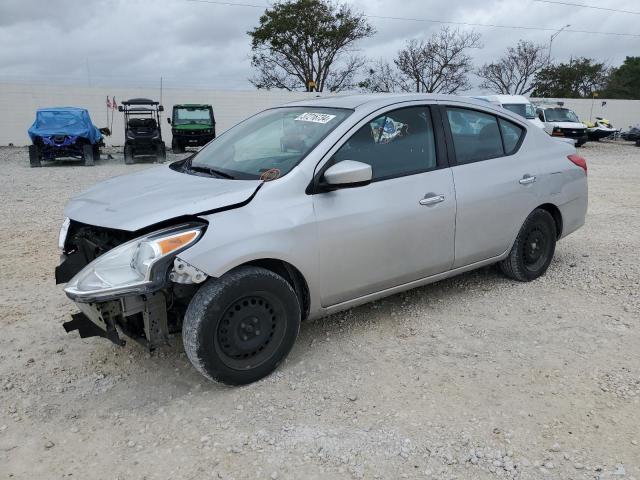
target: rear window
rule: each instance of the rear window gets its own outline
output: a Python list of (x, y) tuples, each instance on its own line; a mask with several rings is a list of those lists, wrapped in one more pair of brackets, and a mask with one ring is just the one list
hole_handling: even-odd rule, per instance
[(504, 155), (501, 136), (496, 117), (490, 114), (462, 108), (447, 108), (447, 116), (453, 139), (457, 164), (465, 164), (497, 157)]
[(524, 132), (523, 128), (509, 121), (500, 118), (499, 123), (504, 145), (506, 155), (510, 155), (516, 151)]

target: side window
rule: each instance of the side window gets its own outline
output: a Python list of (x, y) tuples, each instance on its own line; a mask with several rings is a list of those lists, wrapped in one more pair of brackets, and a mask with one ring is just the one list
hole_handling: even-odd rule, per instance
[(354, 160), (372, 165), (373, 180), (383, 179), (407, 175), (430, 170), (436, 168), (436, 153), (433, 128), (429, 109), (425, 107), (409, 107), (385, 113), (361, 127), (334, 155), (333, 164), (345, 160)]
[(509, 121), (499, 118), (499, 123), (501, 131), (504, 144), (505, 151), (507, 155), (514, 153), (522, 136), (524, 132), (523, 128)]
[(501, 136), (496, 117), (479, 111), (460, 108), (447, 108), (447, 116), (453, 139), (457, 164), (465, 164), (497, 157), (504, 155)]

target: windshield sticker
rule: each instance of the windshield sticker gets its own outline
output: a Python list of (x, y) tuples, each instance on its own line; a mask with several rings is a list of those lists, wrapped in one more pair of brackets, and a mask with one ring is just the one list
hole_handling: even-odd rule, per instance
[(297, 121), (303, 121), (317, 123), (325, 124), (329, 122), (337, 116), (335, 115), (312, 112), (305, 112), (294, 119)]
[(279, 169), (275, 168), (271, 168), (263, 172), (260, 176), (260, 180), (261, 180), (265, 182), (271, 181), (276, 179), (279, 178), (279, 177), (281, 173)]

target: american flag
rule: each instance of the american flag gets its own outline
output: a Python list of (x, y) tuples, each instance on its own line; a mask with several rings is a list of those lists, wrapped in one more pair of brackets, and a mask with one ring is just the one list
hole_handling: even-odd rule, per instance
[(106, 107), (109, 109), (113, 108), (110, 100), (108, 96), (106, 98)]

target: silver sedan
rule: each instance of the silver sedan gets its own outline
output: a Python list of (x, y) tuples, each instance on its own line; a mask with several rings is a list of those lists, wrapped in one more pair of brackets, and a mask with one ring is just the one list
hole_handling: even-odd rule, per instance
[(357, 95), (306, 100), (263, 111), (228, 130), (196, 154), (180, 161), (100, 183), (72, 200), (65, 211), (67, 217), (59, 238), (64, 260), (56, 270), (56, 278), (81, 311), (65, 324), (67, 331), (78, 331), (82, 337), (100, 335), (122, 345), (122, 334), (152, 348), (171, 341), (172, 335), (181, 331), (186, 353), (195, 367), (209, 378), (231, 384), (250, 383), (272, 372), (291, 350), (302, 322), (494, 263), (510, 278), (529, 282), (544, 274), (553, 258), (556, 242), (583, 225), (587, 208), (587, 164), (574, 148), (553, 138), (510, 111), (476, 100), (452, 96), (422, 95)]

